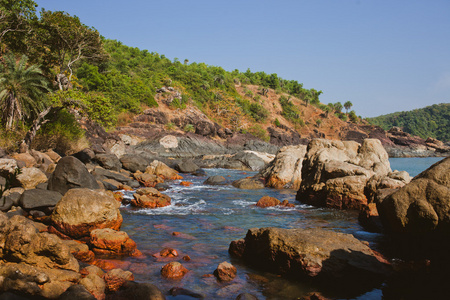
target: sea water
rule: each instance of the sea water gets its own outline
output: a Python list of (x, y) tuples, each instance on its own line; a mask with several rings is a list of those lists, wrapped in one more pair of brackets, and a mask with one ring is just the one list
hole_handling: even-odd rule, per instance
[[(218, 186), (211, 186), (203, 184), (207, 177), (199, 177), (183, 174), (184, 181), (193, 182), (191, 186), (180, 186), (180, 180), (171, 182), (171, 188), (164, 192), (172, 198), (172, 204), (168, 207), (153, 209), (140, 209), (122, 205), (121, 210), (124, 220), (122, 227), (137, 244), (144, 256), (139, 258), (127, 258), (121, 262), (124, 268), (133, 272), (136, 281), (153, 283), (165, 293), (173, 287), (182, 287), (204, 295), (206, 299), (233, 299), (242, 292), (252, 293), (260, 299), (296, 299), (316, 289), (308, 284), (281, 278), (273, 274), (266, 273), (248, 267), (228, 255), (228, 248), (231, 241), (244, 238), (248, 229), (266, 227), (297, 228), (322, 228), (352, 234), (359, 239), (367, 241), (376, 249), (378, 240), (382, 235), (367, 232), (357, 223), (357, 212), (319, 208), (295, 202), (296, 191), (287, 189), (278, 189), (241, 190), (230, 185)], [(439, 158), (398, 158), (390, 160), (392, 169), (407, 170), (413, 177), (440, 159)], [(181, 262), (189, 271), (181, 280), (169, 280), (161, 277), (160, 273), (161, 267), (173, 260)], [(237, 278), (227, 283), (218, 282), (211, 274), (222, 261), (228, 261), (237, 267)], [(206, 169), (208, 176), (219, 175), (224, 176), (230, 183), (234, 180), (251, 176), (257, 173), (223, 169)], [(258, 200), (266, 195), (295, 204), (294, 208), (260, 208), (255, 206)], [(179, 256), (175, 259), (162, 259), (151, 256), (167, 247), (178, 250)], [(360, 295), (354, 295), (350, 298), (365, 299), (382, 299), (382, 288), (378, 288)], [(192, 260), (184, 262), (181, 258), (187, 254)], [(169, 296), (168, 299), (189, 299)]]

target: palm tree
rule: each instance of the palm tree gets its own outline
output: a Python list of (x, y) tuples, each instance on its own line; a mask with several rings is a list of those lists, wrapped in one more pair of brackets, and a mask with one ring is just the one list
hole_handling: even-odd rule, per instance
[(348, 111), (353, 105), (351, 101), (348, 101), (344, 103), (344, 107), (346, 110), (346, 111), (348, 115)]
[(2, 118), (6, 125), (6, 129), (11, 130), (14, 121), (21, 120), (34, 114), (37, 115), (44, 107), (44, 101), (41, 101), (45, 93), (49, 91), (48, 83), (38, 66), (32, 65), (27, 67), (27, 58), (24, 54), (17, 63), (16, 58), (14, 54), (10, 53), (4, 57), (4, 65), (0, 65), (0, 107), (3, 114)]

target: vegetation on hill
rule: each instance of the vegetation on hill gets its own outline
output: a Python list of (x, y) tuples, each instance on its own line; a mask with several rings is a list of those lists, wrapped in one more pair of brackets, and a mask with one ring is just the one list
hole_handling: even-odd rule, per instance
[[(103, 39), (97, 30), (82, 23), (78, 17), (59, 11), (54, 12), (43, 9), (38, 17), (36, 13), (36, 3), (31, 0), (0, 0), (0, 60), (5, 66), (15, 58), (19, 62), (15, 69), (38, 70), (40, 88), (33, 91), (23, 89), (10, 96), (2, 96), (0, 105), (10, 108), (12, 99), (23, 99), (23, 105), (17, 108), (14, 116), (4, 113), (0, 120), (6, 126), (0, 132), (3, 137), (11, 136), (11, 128), (16, 133), (14, 145), (28, 129), (41, 127), (37, 123), (49, 118), (51, 122), (43, 123), (36, 140), (53, 137), (47, 146), (52, 147), (63, 139), (68, 141), (80, 138), (80, 130), (73, 128), (76, 124), (74, 115), (84, 115), (108, 128), (114, 127), (123, 114), (138, 114), (146, 108), (159, 106), (154, 97), (164, 88), (173, 87), (180, 95), (169, 104), (173, 109), (184, 108), (188, 104), (196, 106), (205, 113), (211, 113), (218, 117), (216, 121), (235, 130), (241, 130), (240, 122), (246, 118), (256, 125), (247, 129), (256, 135), (268, 140), (261, 123), (265, 123), (270, 113), (263, 104), (270, 88), (280, 95), (283, 116), (296, 127), (305, 125), (298, 108), (290, 101), (291, 97), (302, 100), (305, 106), (311, 104), (321, 108), (327, 107), (319, 102), (320, 90), (306, 89), (298, 81), (281, 79), (277, 74), (236, 70), (229, 72), (220, 67), (175, 59), (171, 60), (160, 54), (127, 46), (118, 41)], [(260, 86), (256, 92), (246, 88), (245, 96), (238, 92), (236, 86)], [(333, 106), (339, 118), (348, 118), (341, 111), (343, 106), (338, 102)], [(0, 71), (0, 83), (4, 82), (7, 72)], [(352, 106), (347, 102), (346, 110)], [(26, 143), (33, 141), (34, 135)]]
[(394, 126), (402, 128), (405, 132), (424, 138), (432, 137), (444, 141), (450, 141), (450, 103), (443, 103), (441, 104), (437, 104), (420, 109), (416, 109), (411, 111), (399, 112), (366, 119), (372, 124), (377, 125), (386, 130), (388, 130)]

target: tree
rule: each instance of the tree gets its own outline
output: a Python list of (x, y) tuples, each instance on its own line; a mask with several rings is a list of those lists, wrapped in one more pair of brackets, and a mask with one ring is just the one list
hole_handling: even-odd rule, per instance
[(340, 102), (336, 102), (334, 105), (334, 108), (336, 112), (341, 113), (343, 107), (341, 103)]
[(346, 113), (348, 114), (348, 110), (351, 109), (352, 105), (353, 106), (352, 102), (348, 101), (344, 103), (344, 108), (346, 109)]
[(25, 47), (23, 43), (24, 35), (30, 31), (31, 29), (30, 25), (31, 21), (36, 19), (35, 11), (38, 4), (31, 0), (0, 0), (0, 45), (2, 46), (1, 53), (4, 51), (3, 46), (5, 44), (12, 50), (16, 51)]
[(0, 65), (0, 104), (3, 114), (3, 121), (6, 125), (6, 129), (11, 130), (14, 120), (21, 120), (33, 114), (38, 115), (45, 105), (42, 99), (45, 93), (49, 91), (48, 82), (42, 74), (42, 72), (37, 65), (32, 65), (27, 67), (27, 58), (24, 54), (16, 64), (16, 59), (14, 54), (5, 55), (5, 65)]
[(66, 70), (69, 74), (69, 84), (73, 74), (73, 65), (81, 60), (102, 61), (107, 57), (104, 51), (102, 40), (97, 30), (81, 23), (78, 17), (70, 15), (61, 11), (54, 12), (43, 10), (41, 11), (42, 43), (49, 49), (48, 59), (52, 61), (47, 63), (50, 65), (56, 65), (58, 68), (57, 80), (60, 91), (65, 89), (63, 82), (65, 75)]

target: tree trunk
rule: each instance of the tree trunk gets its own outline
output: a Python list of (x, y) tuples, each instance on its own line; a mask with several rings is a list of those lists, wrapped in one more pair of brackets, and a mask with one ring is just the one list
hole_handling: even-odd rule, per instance
[(37, 132), (43, 124), (44, 124), (49, 120), (44, 120), (45, 116), (49, 113), (52, 107), (50, 106), (47, 108), (39, 114), (37, 118), (33, 123), (30, 129), (26, 134), (24, 139), (21, 142), (19, 150), (20, 153), (24, 153), (28, 151), (30, 146), (32, 142), (36, 136)]

